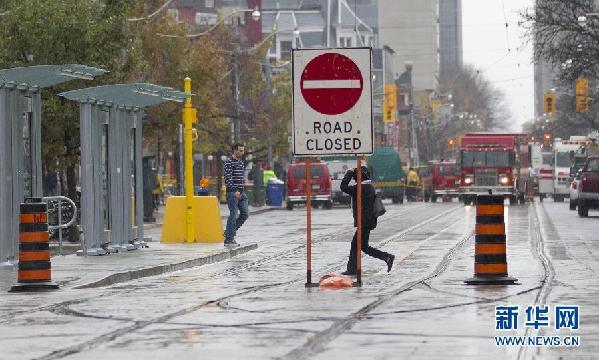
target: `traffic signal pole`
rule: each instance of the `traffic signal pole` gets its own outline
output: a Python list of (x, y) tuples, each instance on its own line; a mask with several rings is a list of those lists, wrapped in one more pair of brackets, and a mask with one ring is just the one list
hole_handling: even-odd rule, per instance
[(186, 231), (186, 243), (194, 243), (195, 232), (193, 218), (193, 200), (194, 194), (192, 145), (193, 137), (193, 131), (192, 124), (196, 122), (197, 110), (192, 107), (191, 92), (191, 79), (187, 76), (184, 80), (184, 90), (187, 95), (184, 105), (183, 116), (185, 140), (184, 149), (185, 153), (184, 157), (185, 161), (185, 181)]

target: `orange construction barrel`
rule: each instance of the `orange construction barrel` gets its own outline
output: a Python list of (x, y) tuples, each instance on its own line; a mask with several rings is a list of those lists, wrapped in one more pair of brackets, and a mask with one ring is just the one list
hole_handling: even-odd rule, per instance
[(518, 280), (508, 276), (508, 270), (506, 252), (506, 232), (504, 218), (504, 197), (499, 195), (477, 195), (476, 217), (475, 240), (475, 253), (474, 276), (464, 281), (468, 284), (513, 284)]
[(40, 198), (29, 198), (26, 202), (20, 204), (19, 245), (18, 284), (11, 288), (10, 292), (25, 291), (34, 291), (55, 289), (59, 286), (51, 282), (51, 268), (49, 242), (47, 204)]

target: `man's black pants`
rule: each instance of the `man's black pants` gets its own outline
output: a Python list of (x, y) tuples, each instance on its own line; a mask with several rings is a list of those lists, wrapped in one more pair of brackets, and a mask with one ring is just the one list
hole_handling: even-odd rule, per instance
[[(361, 248), (364, 253), (368, 255), (379, 259), (385, 261), (390, 255), (390, 254), (370, 246), (369, 243), (369, 238), (370, 232), (374, 229), (366, 227), (362, 227), (362, 244)], [(356, 272), (357, 270), (356, 258), (357, 248), (357, 241), (358, 231), (357, 228), (352, 240), (350, 253), (348, 262), (347, 266), (347, 270), (351, 272)]]

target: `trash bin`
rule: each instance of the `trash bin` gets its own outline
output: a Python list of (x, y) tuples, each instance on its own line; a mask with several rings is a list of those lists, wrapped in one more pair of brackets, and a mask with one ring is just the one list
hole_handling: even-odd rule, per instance
[(269, 202), (271, 206), (282, 206), (284, 187), (284, 183), (280, 182), (274, 182), (270, 181), (266, 188), (266, 195)]
[(247, 184), (247, 182), (244, 186), (244, 191), (248, 199), (248, 204), (253, 204), (254, 202), (254, 197), (253, 184)]

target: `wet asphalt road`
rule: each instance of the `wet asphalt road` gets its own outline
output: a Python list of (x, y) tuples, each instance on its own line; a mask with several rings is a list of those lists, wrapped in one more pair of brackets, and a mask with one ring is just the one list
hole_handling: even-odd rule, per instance
[[(454, 203), (387, 205), (388, 211), (371, 236), (371, 244), (397, 256), (393, 271), (387, 274), (383, 261), (363, 257), (364, 287), (336, 291), (305, 288), (305, 209), (271, 212), (252, 216), (239, 233), (238, 242), (258, 242), (259, 249), (225, 262), (98, 289), (75, 290), (68, 289), (46, 294), (0, 294), (0, 359), (134, 359), (138, 358), (175, 359), (309, 359), (493, 359), (593, 358), (599, 351), (599, 314), (598, 293), (599, 213), (591, 213), (591, 218), (581, 219), (563, 203), (546, 203), (507, 207), (509, 275), (519, 278), (520, 285), (510, 286), (465, 286), (462, 281), (471, 276), (473, 267), (475, 208)], [(580, 306), (580, 347), (496, 347), (493, 337), (500, 335), (495, 329), (496, 305), (576, 304)], [(353, 232), (350, 209), (336, 208), (332, 210), (313, 210), (313, 282), (327, 272), (339, 272), (344, 269)], [(535, 331), (523, 327), (508, 334), (522, 336), (553, 335), (556, 331), (550, 329)]]

